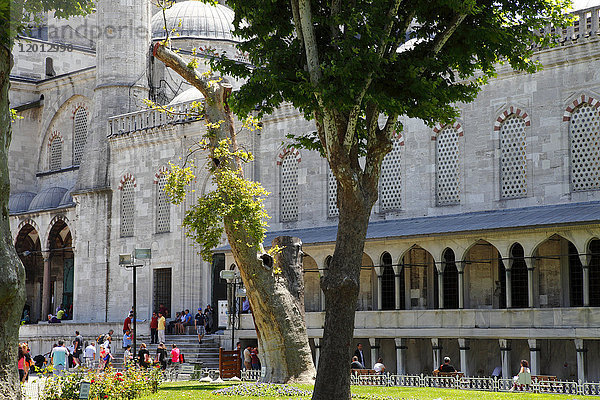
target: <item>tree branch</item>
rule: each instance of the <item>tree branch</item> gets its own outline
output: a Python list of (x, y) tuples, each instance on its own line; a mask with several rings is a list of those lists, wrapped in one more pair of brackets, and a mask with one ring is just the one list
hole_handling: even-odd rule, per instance
[(314, 28), (311, 9), (310, 0), (297, 0), (298, 2), (299, 18), (300, 26), (304, 39), (308, 71), (313, 85), (316, 85), (320, 83), (322, 76), (319, 60), (318, 45)]
[(463, 22), (467, 15), (468, 14), (456, 14), (450, 24), (445, 31), (440, 34), (436, 35), (436, 36), (433, 42), (433, 46), (431, 52), (433, 56), (437, 55), (441, 50), (448, 40), (456, 30), (461, 23)]

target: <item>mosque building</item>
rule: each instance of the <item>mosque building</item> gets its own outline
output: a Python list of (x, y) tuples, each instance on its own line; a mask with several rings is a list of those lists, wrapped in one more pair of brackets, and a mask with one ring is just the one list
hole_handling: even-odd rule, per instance
[[(408, 374), (430, 373), (446, 355), (469, 376), (488, 376), (499, 365), (507, 377), (516, 370), (520, 359), (531, 360), (532, 373), (592, 381), (600, 378), (600, 6), (575, 12), (576, 24), (564, 31), (558, 47), (537, 50), (535, 56), (545, 68), (533, 74), (518, 73), (503, 65), (473, 103), (460, 105), (460, 118), (452, 124), (427, 127), (421, 120), (409, 119), (383, 162), (378, 201), (373, 210), (364, 251), (355, 327), (355, 340), (365, 346), (368, 364), (383, 356), (389, 372)], [(11, 105), (17, 112), (9, 155), (11, 228), (16, 249), (26, 268), (27, 309), (33, 322), (43, 321), (62, 304), (77, 325), (121, 321), (131, 307), (132, 272), (119, 265), (119, 255), (150, 247), (153, 258), (137, 271), (137, 311), (145, 319), (162, 303), (172, 311), (212, 304), (227, 298), (225, 283), (218, 277), (221, 270), (237, 268), (227, 246), (217, 250), (212, 263), (203, 261), (180, 225), (185, 212), (197, 197), (213, 189), (202, 155), (194, 155), (198, 175), (184, 205), (171, 205), (163, 191), (169, 162), (177, 162), (202, 135), (205, 125), (182, 114), (202, 95), (151, 55), (151, 43), (165, 37), (165, 21), (175, 45), (184, 55), (195, 49), (205, 55), (224, 54), (245, 63), (232, 34), (234, 13), (224, 3), (214, 6), (198, 1), (180, 1), (164, 14), (145, 0), (98, 0), (96, 14), (62, 21), (49, 16), (15, 45), (10, 95)], [(307, 120), (289, 104), (263, 119), (261, 132), (241, 132), (240, 143), (255, 154), (255, 162), (244, 167), (246, 176), (261, 183), (271, 194), (265, 202), (270, 218), (266, 246), (278, 235), (298, 236), (303, 241), (308, 335), (317, 360), (322, 336), (324, 298), (318, 284), (334, 250), (338, 214), (335, 179), (321, 155), (284, 144), (287, 135), (314, 132), (314, 122)], [(242, 315), (238, 336), (244, 340), (256, 339), (251, 316)], [(146, 108), (144, 98), (168, 105), (183, 115), (168, 115)], [(232, 80), (234, 90), (242, 83)]]

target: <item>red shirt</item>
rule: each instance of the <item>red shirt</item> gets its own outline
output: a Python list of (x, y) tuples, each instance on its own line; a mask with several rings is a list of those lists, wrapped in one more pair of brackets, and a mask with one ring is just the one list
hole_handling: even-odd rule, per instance
[(172, 362), (175, 363), (179, 362), (180, 352), (179, 348), (173, 348), (171, 351)]
[(129, 316), (125, 319), (124, 323), (123, 328), (124, 331), (131, 329), (131, 318)]
[(154, 316), (153, 316), (150, 323), (150, 328), (153, 329), (157, 329), (158, 327), (158, 317)]

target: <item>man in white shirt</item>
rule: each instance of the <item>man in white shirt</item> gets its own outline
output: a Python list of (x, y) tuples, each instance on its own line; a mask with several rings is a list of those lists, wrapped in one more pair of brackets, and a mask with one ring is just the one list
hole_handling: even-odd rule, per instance
[(377, 374), (383, 374), (385, 370), (385, 366), (382, 361), (382, 357), (378, 358), (377, 363), (374, 364), (373, 369)]
[(68, 350), (64, 346), (63, 340), (58, 341), (58, 346), (53, 348), (51, 353), (51, 357), (53, 368), (53, 375), (59, 375), (63, 371), (65, 371), (66, 367), (68, 354)]
[(85, 366), (90, 369), (93, 368), (96, 352), (95, 343), (93, 342), (85, 348), (84, 353)]

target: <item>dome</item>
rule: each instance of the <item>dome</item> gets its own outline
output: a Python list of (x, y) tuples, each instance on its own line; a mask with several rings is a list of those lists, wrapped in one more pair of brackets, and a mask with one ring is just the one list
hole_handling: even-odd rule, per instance
[(10, 195), (9, 200), (9, 211), (11, 214), (25, 212), (29, 209), (30, 204), (37, 194), (30, 192), (23, 192), (21, 193), (17, 193)]
[(176, 95), (170, 103), (170, 105), (180, 103), (191, 101), (198, 101), (204, 98), (203, 94), (195, 87), (192, 87)]
[[(235, 40), (232, 34), (233, 26), (234, 12), (226, 6), (220, 5), (215, 6), (196, 0), (190, 0), (176, 3), (170, 8), (165, 11), (167, 26), (168, 30), (173, 32), (171, 37), (188, 38), (231, 40)], [(151, 22), (153, 39), (160, 39), (165, 37), (165, 29), (162, 9), (153, 16)]]
[(69, 191), (65, 188), (59, 187), (51, 187), (41, 191), (31, 202), (29, 206), (29, 211), (41, 210), (53, 209), (59, 207), (65, 194)]
[(67, 191), (64, 195), (60, 202), (59, 207), (73, 206), (75, 204), (71, 195), (72, 191), (73, 191), (74, 187), (73, 187)]

